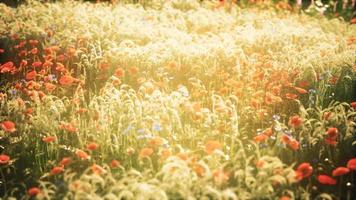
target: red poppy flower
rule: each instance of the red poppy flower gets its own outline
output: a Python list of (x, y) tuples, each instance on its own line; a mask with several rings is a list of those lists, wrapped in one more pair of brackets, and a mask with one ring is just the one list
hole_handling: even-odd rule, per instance
[(48, 136), (43, 138), (42, 137), (42, 141), (48, 143), (55, 141), (55, 137), (53, 136)]
[(163, 149), (161, 153), (161, 158), (163, 159), (167, 159), (170, 155), (171, 157), (171, 151), (168, 149)]
[(313, 170), (312, 166), (308, 163), (301, 163), (298, 167), (296, 171), (296, 179), (299, 181), (312, 175), (313, 171)]
[(195, 172), (199, 177), (203, 177), (205, 173), (206, 170), (205, 169), (202, 165), (198, 164), (194, 166), (193, 169)]
[(17, 90), (21, 90), (22, 88), (22, 83), (17, 83), (16, 82), (15, 87)]
[(297, 92), (301, 94), (305, 94), (308, 93), (307, 90), (304, 89), (299, 87), (294, 87), (297, 91)]
[(105, 61), (101, 63), (100, 64), (99, 66), (102, 71), (107, 71), (109, 69), (110, 65), (108, 62)]
[(38, 68), (42, 66), (42, 62), (38, 61), (34, 62), (32, 64), (33, 69), (34, 68)]
[(154, 148), (154, 147), (158, 147), (164, 144), (162, 143), (164, 142), (162, 138), (160, 137), (156, 137), (154, 138), (153, 138), (148, 142), (150, 146)]
[(1, 127), (5, 132), (12, 133), (16, 131), (15, 125), (16, 124), (11, 121), (6, 120), (8, 121), (4, 121), (1, 123)]
[(264, 102), (269, 105), (271, 104), (278, 103), (282, 102), (282, 99), (278, 96), (276, 96), (269, 92), (267, 92), (265, 97)]
[(229, 92), (229, 88), (227, 87), (223, 87), (219, 89), (219, 93), (222, 95), (227, 94)]
[(282, 196), (278, 199), (281, 200), (290, 200), (292, 199), (288, 196), (284, 195), (285, 196)]
[(338, 129), (334, 127), (329, 127), (331, 128), (328, 128), (327, 132), (326, 132), (328, 136), (329, 139), (333, 139), (334, 141), (338, 136)]
[(61, 125), (59, 127), (60, 129), (65, 130), (71, 133), (75, 133), (77, 131), (77, 127), (76, 129), (75, 124), (71, 123), (61, 123)]
[(114, 78), (112, 82), (114, 86), (119, 86), (121, 84), (121, 80), (119, 78), (115, 78), (115, 80)]
[(332, 128), (328, 128), (327, 133), (326, 131), (327, 137), (325, 140), (326, 143), (330, 145), (335, 146), (337, 145), (337, 141), (336, 140), (338, 136), (338, 129), (334, 127), (330, 127)]
[(292, 139), (288, 144), (288, 146), (294, 150), (298, 150), (300, 147), (300, 145), (298, 141), (294, 139)]
[(19, 52), (18, 55), (20, 57), (24, 57), (28, 55), (26, 50), (23, 50)]
[(35, 55), (38, 53), (38, 49), (37, 48), (33, 48), (31, 51), (32, 54)]
[(328, 120), (329, 120), (332, 115), (332, 112), (325, 112), (323, 115), (323, 119)]
[(0, 71), (1, 73), (5, 73), (13, 71), (15, 69), (14, 64), (14, 63), (10, 61), (11, 62), (8, 62), (0, 66)]
[(301, 124), (302, 126), (303, 120), (300, 116), (296, 115), (294, 116), (292, 116), (289, 120), (288, 125), (289, 123), (289, 126), (295, 127), (295, 128), (300, 126)]
[(261, 134), (254, 137), (254, 139), (255, 142), (265, 142), (263, 141), (267, 140), (268, 136), (264, 134)]
[(208, 154), (212, 154), (214, 151), (222, 148), (222, 146), (219, 141), (213, 140), (209, 140), (205, 145), (205, 152)]
[(79, 150), (76, 151), (76, 155), (81, 159), (90, 159), (90, 157), (85, 151), (77, 149)]
[(44, 62), (42, 66), (45, 68), (48, 68), (52, 66), (54, 64), (52, 62), (47, 60), (47, 61)]
[(279, 84), (278, 86), (274, 86), (271, 88), (274, 95), (280, 95), (281, 90), (281, 86)]
[(139, 156), (142, 158), (151, 156), (153, 153), (153, 149), (151, 148), (145, 148), (141, 149)]
[(54, 91), (56, 89), (56, 85), (55, 85), (51, 83), (45, 83), (44, 85), (47, 91), (50, 92)]
[(20, 47), (24, 47), (27, 43), (27, 41), (20, 41), (19, 43)]
[(27, 108), (25, 112), (27, 115), (32, 115), (33, 113), (33, 108)]
[(213, 173), (214, 181), (219, 184), (223, 183), (229, 180), (229, 175), (228, 173), (223, 171), (222, 169), (217, 169), (219, 170), (215, 170)]
[(61, 54), (57, 56), (57, 60), (60, 62), (62, 62), (66, 60), (66, 56), (62, 54)]
[(68, 75), (66, 75), (62, 76), (59, 80), (59, 83), (62, 85), (67, 86), (71, 85), (75, 80), (72, 76)]
[(58, 166), (54, 167), (51, 171), (51, 174), (54, 175), (58, 174), (64, 171), (64, 169), (61, 165), (60, 167)]
[(115, 76), (117, 76), (119, 78), (124, 76), (125, 72), (123, 69), (124, 68), (118, 68), (115, 72)]
[(98, 148), (98, 144), (97, 144), (93, 142), (88, 144), (87, 145), (87, 149), (91, 151), (92, 151)]
[(296, 99), (298, 96), (298, 95), (291, 93), (286, 93), (286, 98), (292, 100)]
[(281, 138), (282, 142), (286, 144), (288, 144), (291, 140), (291, 139), (287, 134), (283, 134)]
[(250, 103), (252, 107), (254, 107), (256, 110), (260, 105), (260, 104), (256, 99), (252, 99)]
[(334, 169), (332, 173), (333, 176), (341, 176), (346, 174), (349, 173), (350, 169), (345, 167), (339, 167), (335, 169)]
[(351, 107), (355, 109), (356, 109), (356, 102), (352, 102), (351, 104), (350, 102)]
[(38, 44), (38, 40), (29, 40), (29, 42), (32, 46), (36, 46)]
[(255, 166), (256, 164), (256, 168), (261, 168), (265, 165), (265, 161), (263, 160), (256, 160), (257, 161), (254, 161)]
[(70, 157), (66, 157), (62, 158), (62, 160), (60, 161), (60, 165), (63, 166), (65, 166), (71, 163), (71, 161), (72, 161)]
[(272, 128), (268, 128), (264, 130), (263, 133), (263, 134), (268, 136), (272, 136), (273, 133)]
[(30, 196), (34, 196), (38, 195), (41, 191), (38, 187), (33, 187), (28, 190), (28, 195)]
[[(255, 72), (254, 76), (253, 74), (253, 79), (258, 80), (263, 80), (265, 76), (265, 75), (264, 71), (260, 71), (262, 72)], [(260, 64), (262, 64), (261, 62)]]
[(5, 52), (3, 48), (2, 50), (0, 47), (0, 54)]
[(129, 73), (132, 75), (138, 74), (136, 73), (140, 70), (136, 67), (134, 66), (129, 68)]
[(25, 77), (27, 81), (28, 80), (32, 80), (35, 79), (35, 78), (37, 74), (35, 70), (32, 71), (27, 73)]
[(67, 53), (69, 57), (71, 57), (75, 56), (76, 52), (76, 49), (72, 47), (70, 47), (67, 49)]
[(120, 166), (120, 162), (116, 160), (112, 160), (110, 164), (111, 168), (116, 168)]
[(336, 180), (326, 175), (319, 175), (317, 178), (319, 183), (326, 185), (334, 185), (338, 182)]
[(329, 83), (335, 85), (337, 82), (339, 78), (336, 76), (334, 76), (329, 79)]
[(93, 164), (91, 168), (93, 172), (94, 173), (99, 175), (106, 172), (106, 170), (100, 166), (96, 164)]
[(187, 160), (189, 158), (189, 154), (186, 152), (181, 152), (176, 155), (176, 156), (183, 160)]
[(347, 164), (347, 167), (351, 170), (356, 171), (356, 158), (352, 158), (354, 159), (350, 159)]
[(76, 113), (81, 114), (83, 114), (87, 112), (88, 110), (85, 108), (79, 108), (76, 112)]
[(2, 154), (0, 156), (0, 165), (5, 164), (7, 164), (9, 162), (10, 158), (8, 155)]
[(58, 62), (57, 61), (55, 70), (59, 72), (62, 72), (63, 73), (67, 71), (67, 70), (63, 64)]

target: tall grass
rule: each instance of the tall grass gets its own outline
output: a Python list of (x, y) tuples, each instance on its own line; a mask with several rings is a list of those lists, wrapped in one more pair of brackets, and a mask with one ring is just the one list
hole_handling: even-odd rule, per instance
[[(351, 198), (351, 188), (346, 186), (355, 177), (350, 173), (339, 179), (336, 186), (325, 186), (318, 182), (317, 175), (330, 174), (334, 168), (345, 165), (353, 156), (355, 133), (355, 108), (351, 105), (355, 79), (355, 44), (352, 39), (356, 28), (338, 19), (317, 18), (268, 6), (264, 8), (240, 8), (233, 4), (218, 7), (218, 2), (204, 2), (175, 0), (167, 2), (152, 1), (152, 5), (130, 4), (93, 4), (68, 1), (44, 4), (32, 1), (15, 9), (0, 4), (0, 36), (6, 40), (4, 46), (6, 59), (19, 66), (22, 59), (28, 60), (28, 66), (14, 75), (3, 71), (0, 76), (7, 84), (0, 87), (0, 122), (10, 120), (16, 123), (16, 132), (9, 134), (4, 128), (0, 130), (2, 153), (11, 156), (11, 162), (1, 166), (4, 198), (16, 197), (29, 198), (25, 192), (32, 187), (39, 187), (41, 191), (36, 198), (51, 199), (274, 199), (284, 197), (295, 199)], [(32, 82), (24, 78), (35, 61), (46, 62), (48, 54), (52, 57), (53, 67), (48, 68), (45, 75), (38, 75)], [(19, 51), (14, 45), (31, 40), (38, 40), (38, 54), (18, 55)], [(296, 181), (296, 167), (305, 161), (313, 165), (313, 176)], [(339, 133), (336, 146), (325, 143), (329, 127), (336, 127)], [(73, 83), (63, 84), (60, 79), (69, 75), (76, 78)], [(303, 122), (297, 126), (289, 121), (295, 115)], [(72, 163), (61, 166), (61, 159), (71, 157)], [(52, 83), (57, 87), (52, 91), (45, 89), (45, 83)], [(29, 52), (34, 48), (27, 44), (22, 48)], [(66, 70), (61, 72), (57, 68), (61, 62)], [(43, 142), (45, 137), (54, 137), (52, 142)], [(32, 108), (34, 113), (28, 113), (27, 108)], [(52, 170), (59, 166), (59, 173)], [(257, 139), (268, 134), (265, 139)], [(113, 165), (113, 160), (121, 162)], [(93, 142), (95, 147), (88, 147)]]

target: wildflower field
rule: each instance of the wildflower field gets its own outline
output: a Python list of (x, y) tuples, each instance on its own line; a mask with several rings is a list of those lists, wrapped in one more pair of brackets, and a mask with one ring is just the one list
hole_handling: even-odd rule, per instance
[(94, 3), (64, 0), (46, 3), (34, 1), (12, 8), (0, 3), (0, 196), (4, 199), (96, 199), (148, 200), (183, 199), (194, 200), (277, 199), (281, 200), (298, 199), (356, 199), (356, 20), (344, 20), (339, 17), (328, 18), (319, 14), (308, 14), (283, 2), (255, 1), (238, 5), (232, 2), (183, 0), (126, 2)]

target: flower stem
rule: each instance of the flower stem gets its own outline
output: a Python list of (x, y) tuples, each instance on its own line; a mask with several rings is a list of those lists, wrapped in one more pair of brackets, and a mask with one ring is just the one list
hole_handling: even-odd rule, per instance
[(7, 186), (5, 177), (3, 173), (2, 168), (0, 168), (0, 172), (1, 180), (3, 181), (4, 185), (4, 194), (6, 194), (7, 190)]

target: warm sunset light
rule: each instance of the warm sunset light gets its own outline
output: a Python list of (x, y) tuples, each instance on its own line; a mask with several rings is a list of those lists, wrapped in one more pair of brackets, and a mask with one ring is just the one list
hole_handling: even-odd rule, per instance
[(356, 159), (356, 36), (355, 1), (325, 1), (321, 2), (252, 0), (246, 1), (216, 0), (84, 1), (42, 1), (28, 0), (0, 3), (0, 199), (71, 199), (152, 200), (183, 199), (230, 200), (355, 199)]

